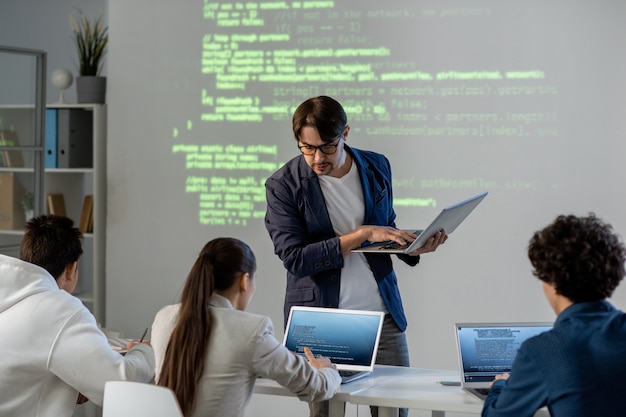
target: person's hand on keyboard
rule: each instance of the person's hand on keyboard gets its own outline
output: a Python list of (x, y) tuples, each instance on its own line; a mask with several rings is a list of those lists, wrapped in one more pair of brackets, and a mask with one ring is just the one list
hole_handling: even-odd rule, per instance
[(359, 247), (366, 242), (374, 243), (379, 242), (386, 242), (390, 244), (395, 243), (398, 245), (408, 245), (416, 239), (416, 235), (407, 231), (388, 226), (367, 225), (363, 225), (358, 227), (354, 230), (339, 237), (340, 245), (343, 256), (347, 256), (350, 251)]
[(502, 374), (496, 375), (494, 379), (489, 385), (491, 389), (491, 387), (495, 381), (500, 380), (506, 380), (509, 378), (510, 374), (508, 373), (504, 373)]
[(304, 353), (310, 364), (317, 369), (327, 368), (331, 368), (336, 369), (336, 365), (332, 363), (329, 359), (321, 355), (315, 356), (308, 347), (304, 347)]

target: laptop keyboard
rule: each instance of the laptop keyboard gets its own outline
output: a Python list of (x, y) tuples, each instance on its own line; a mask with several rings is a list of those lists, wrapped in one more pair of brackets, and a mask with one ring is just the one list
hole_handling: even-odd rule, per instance
[(354, 375), (362, 371), (353, 371), (343, 370), (339, 370), (339, 375), (342, 377), (349, 377)]
[(396, 242), (392, 242), (388, 244), (382, 246), (383, 249), (399, 249), (408, 247), (407, 243), (402, 245)]

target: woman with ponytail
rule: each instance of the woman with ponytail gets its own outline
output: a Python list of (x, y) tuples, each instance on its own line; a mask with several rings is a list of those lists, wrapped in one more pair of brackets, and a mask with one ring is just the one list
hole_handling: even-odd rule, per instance
[(248, 244), (233, 238), (216, 238), (205, 245), (191, 269), (185, 283), (179, 304), (166, 306), (158, 312), (152, 325), (151, 343), (155, 351), (157, 384), (171, 388), (175, 393), (185, 417), (213, 416), (242, 417), (258, 376), (273, 379), (290, 390), (303, 401), (311, 402), (329, 399), (339, 387), (340, 378), (332, 363), (325, 357), (314, 357), (307, 351), (307, 359), (293, 354), (274, 337), (272, 321), (267, 317), (244, 312), (255, 291), (256, 259)]

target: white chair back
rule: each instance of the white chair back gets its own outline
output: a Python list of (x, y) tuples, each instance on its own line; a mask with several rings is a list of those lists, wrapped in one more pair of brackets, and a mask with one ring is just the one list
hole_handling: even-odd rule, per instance
[(168, 388), (151, 384), (126, 381), (110, 381), (105, 384), (103, 407), (103, 417), (183, 417), (183, 415), (173, 391)]

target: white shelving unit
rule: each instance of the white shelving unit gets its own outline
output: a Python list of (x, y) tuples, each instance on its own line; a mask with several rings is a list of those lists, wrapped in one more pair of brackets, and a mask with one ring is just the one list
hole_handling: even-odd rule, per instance
[(83, 109), (91, 113), (93, 118), (93, 168), (45, 168), (44, 183), (44, 198), (50, 193), (62, 193), (64, 197), (67, 215), (75, 221), (77, 226), (80, 221), (84, 195), (93, 195), (93, 232), (84, 234), (83, 247), (83, 255), (79, 263), (79, 286), (75, 293), (93, 313), (99, 323), (104, 327), (105, 313), (105, 271), (106, 197), (106, 104), (53, 104), (47, 105), (47, 109)]
[[(63, 193), (67, 216), (73, 219), (77, 228), (80, 222), (84, 196), (89, 194), (93, 195), (93, 232), (84, 234), (83, 245), (83, 254), (79, 262), (79, 283), (74, 294), (91, 310), (99, 324), (105, 327), (105, 270), (106, 196), (106, 104), (56, 104), (45, 106), (49, 109), (85, 109), (93, 116), (93, 168), (45, 168), (41, 161), (44, 146), (37, 144), (33, 146), (19, 146), (24, 160), (24, 166), (16, 167), (0, 167), (0, 172), (14, 176), (16, 181), (23, 185), (24, 192), (31, 192), (39, 203), (34, 209), (33, 215), (49, 213), (46, 201), (47, 195), (53, 193)], [(33, 106), (16, 106), (0, 105), (0, 116), (6, 124), (11, 123), (24, 138), (31, 134), (34, 111)], [(0, 229), (0, 253), (19, 257), (19, 244), (24, 233), (23, 224), (26, 220), (22, 212), (14, 213), (21, 221), (13, 229)], [(38, 186), (34, 179), (40, 177), (42, 186)]]

